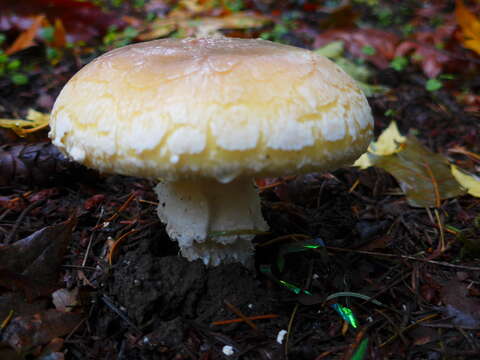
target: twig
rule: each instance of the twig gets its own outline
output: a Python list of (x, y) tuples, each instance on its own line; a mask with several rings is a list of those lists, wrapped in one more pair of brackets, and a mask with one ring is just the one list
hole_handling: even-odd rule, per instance
[[(244, 322), (244, 318), (238, 318), (234, 319), (217, 321), (212, 322), (211, 325), (228, 325), (228, 324)], [(269, 314), (265, 315), (261, 315), (248, 317), (245, 318), (252, 321), (257, 320), (270, 319), (277, 318), (281, 315), (273, 314)]]
[(140, 329), (131, 321), (125, 312), (118, 308), (111, 299), (107, 295), (103, 294), (102, 293), (101, 298), (106, 305), (111, 310), (115, 313), (132, 328), (136, 331), (141, 334), (142, 333)]
[(93, 240), (94, 230), (95, 229), (97, 228), (100, 223), (103, 216), (104, 210), (104, 209), (105, 208), (101, 207), (99, 218), (98, 218), (96, 226), (92, 230), (91, 234), (89, 238), (89, 242), (85, 253), (84, 258), (82, 262), (82, 266), (85, 267), (91, 248)]
[(346, 249), (334, 247), (326, 246), (325, 248), (329, 250), (344, 252), (348, 252), (361, 254), (373, 256), (395, 258), (399, 258), (414, 261), (424, 262), (441, 266), (467, 270), (474, 271), (480, 271), (480, 267), (467, 266), (463, 265), (457, 265), (444, 262), (426, 259), (405, 255), (387, 254), (360, 250)]
[(245, 322), (254, 330), (256, 330), (258, 329), (256, 325), (247, 317), (235, 306), (226, 300), (224, 300), (224, 302), (229, 309), (238, 316)]
[(285, 340), (285, 344), (284, 349), (285, 359), (288, 360), (288, 348), (289, 340), (293, 325), (293, 322), (296, 315), (296, 313), (299, 307), (299, 304), (296, 304), (290, 317), (287, 329), (287, 332)]
[(13, 227), (8, 236), (4, 239), (5, 244), (10, 244), (20, 225), (27, 214), (36, 207), (37, 207), (43, 204), (46, 200), (47, 199), (43, 199), (38, 201), (33, 202), (26, 207), (19, 216), (15, 222), (14, 226)]
[(439, 215), (438, 208), (435, 208), (434, 211), (436, 219), (438, 223), (438, 226), (440, 234), (440, 243), (438, 247), (439, 249), (440, 254), (444, 253), (446, 249), (445, 244), (445, 235), (443, 229), (444, 228)]
[(112, 265), (113, 257), (115, 251), (118, 247), (123, 241), (124, 239), (133, 234), (139, 231), (136, 229), (131, 229), (131, 230), (121, 235), (113, 244), (108, 254), (108, 261), (109, 265)]
[(397, 334), (395, 334), (387, 340), (378, 346), (379, 348), (383, 347), (393, 341), (398, 336), (402, 334), (406, 331), (418, 325), (419, 324), (432, 318), (438, 316), (438, 314), (432, 314), (420, 319), (406, 327), (400, 330), (401, 331)]

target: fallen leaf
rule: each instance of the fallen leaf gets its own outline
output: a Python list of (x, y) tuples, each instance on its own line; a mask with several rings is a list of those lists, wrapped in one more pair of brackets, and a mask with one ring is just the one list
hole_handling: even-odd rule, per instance
[(480, 197), (480, 178), (461, 169), (454, 165), (451, 165), (451, 171), (453, 175), (456, 179), (461, 185), (461, 186), (465, 188), (469, 194), (475, 197)]
[(26, 298), (23, 294), (16, 292), (4, 292), (0, 297), (0, 322), (7, 318), (8, 314), (12, 311), (14, 312), (14, 315), (32, 315), (36, 313), (46, 309), (49, 304), (49, 300), (45, 298), (32, 302), (28, 302)]
[[(346, 30), (342, 29), (334, 29), (323, 32), (315, 37), (314, 48), (318, 48), (335, 41), (340, 40), (344, 42), (346, 50), (356, 57), (368, 60), (381, 69), (389, 67), (391, 61), (395, 56), (395, 51), (399, 38), (394, 34), (386, 31), (375, 29), (360, 29), (359, 28)], [(366, 46), (372, 48), (373, 53), (369, 54), (365, 53)]]
[(440, 293), (442, 302), (446, 306), (440, 310), (447, 316), (452, 318), (452, 322), (456, 325), (471, 328), (475, 328), (480, 326), (480, 303), (479, 299), (468, 295), (468, 289), (466, 285), (456, 279), (453, 279), (445, 283)]
[(8, 56), (34, 45), (34, 39), (37, 33), (45, 19), (45, 15), (39, 15), (35, 16), (31, 25), (28, 29), (21, 33), (14, 42), (5, 52)]
[(392, 121), (388, 127), (381, 133), (376, 142), (373, 142), (369, 145), (368, 152), (362, 155), (353, 165), (362, 168), (360, 169), (365, 169), (373, 165), (369, 156), (369, 153), (377, 155), (384, 156), (391, 155), (401, 150), (401, 144), (405, 143), (406, 137), (400, 134), (398, 127), (395, 121)]
[(450, 56), (438, 50), (431, 45), (422, 42), (408, 41), (404, 41), (396, 47), (395, 54), (396, 57), (404, 57), (407, 55), (411, 55), (412, 62), (420, 65), (424, 73), (430, 78), (434, 78), (440, 74), (448, 63), (452, 60)]
[(1, 339), (1, 343), (10, 345), (14, 349), (19, 352), (26, 352), (36, 346), (48, 343), (53, 339), (67, 334), (73, 330), (83, 318), (80, 314), (63, 312), (51, 309), (29, 316), (16, 316), (3, 331)]
[(0, 16), (0, 31), (10, 31), (14, 30), (21, 31), (27, 30), (32, 24), (31, 17), (43, 14), (50, 24), (54, 24), (56, 19), (60, 19), (65, 28), (65, 32), (66, 40), (71, 42), (78, 41), (87, 41), (93, 38), (101, 36), (106, 33), (109, 27), (114, 25), (120, 28), (126, 25), (122, 17), (115, 14), (106, 12), (102, 8), (91, 1), (71, 0), (2, 0), (2, 10)]
[(476, 53), (480, 55), (480, 19), (476, 17), (473, 13), (471, 13), (462, 0), (457, 0), (456, 2), (455, 13), (456, 19), (462, 31), (462, 42), (465, 47), (476, 52)]
[(152, 22), (148, 30), (141, 33), (138, 37), (139, 40), (146, 41), (166, 36), (172, 32), (176, 31), (187, 36), (196, 36), (200, 37), (214, 34), (221, 29), (235, 30), (257, 28), (267, 24), (272, 21), (264, 16), (249, 12), (238, 12), (220, 17), (203, 17), (193, 18), (182, 13), (175, 16), (170, 16), (166, 18), (160, 18)]
[(6, 245), (0, 246), (0, 262), (1, 266), (0, 279), (0, 285), (13, 290), (22, 289), (28, 298), (33, 299), (37, 297), (50, 294), (52, 290), (58, 287), (58, 270), (63, 261), (63, 257), (71, 238), (72, 230), (76, 223), (76, 218), (72, 216), (70, 219), (60, 224), (49, 226), (37, 231), (29, 236), (10, 245)]
[(18, 136), (24, 137), (27, 133), (31, 133), (38, 130), (46, 128), (49, 124), (50, 114), (42, 113), (32, 109), (29, 109), (25, 120), (21, 119), (0, 119), (0, 127), (12, 129)]
[(55, 18), (54, 28), (54, 32), (53, 41), (51, 45), (58, 48), (63, 48), (66, 46), (67, 40), (67, 36), (65, 28), (61, 19), (57, 18), (56, 20)]
[(400, 134), (394, 122), (380, 136), (378, 141), (371, 144), (368, 151), (357, 160), (354, 165), (364, 169), (373, 166), (379, 167), (385, 170), (395, 177), (406, 197), (409, 204), (416, 207), (438, 207), (441, 200), (463, 195), (465, 192), (450, 171), (448, 160), (443, 156), (432, 152), (421, 144), (413, 135), (405, 137)]

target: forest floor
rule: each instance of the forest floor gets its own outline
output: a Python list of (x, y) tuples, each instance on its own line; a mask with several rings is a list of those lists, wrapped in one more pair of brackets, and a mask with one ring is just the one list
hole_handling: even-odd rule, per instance
[[(0, 359), (70, 359), (294, 359), (479, 359), (480, 351), (480, 179), (480, 149), (480, 21), (479, 2), (354, 0), (350, 2), (278, 1), (261, 0), (229, 1), (119, 1), (31, 0), (19, 2), (7, 0), (0, 8)], [(158, 38), (206, 35), (218, 32), (230, 37), (261, 38), (319, 51), (339, 64), (363, 86), (374, 114), (376, 138), (388, 128), (383, 140), (396, 150), (382, 153), (379, 146), (370, 149), (369, 168), (348, 167), (329, 173), (257, 180), (269, 233), (255, 238), (255, 266), (248, 268), (236, 263), (211, 268), (179, 257), (177, 244), (170, 241), (156, 213), (156, 198), (151, 180), (102, 174), (68, 161), (49, 141), (46, 121), (60, 89), (78, 69), (103, 52), (130, 43)], [(392, 121), (406, 138), (394, 131)]]

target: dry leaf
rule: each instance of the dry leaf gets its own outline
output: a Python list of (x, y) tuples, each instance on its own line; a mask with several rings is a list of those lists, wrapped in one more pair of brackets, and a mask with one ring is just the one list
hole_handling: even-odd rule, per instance
[[(318, 48), (339, 40), (343, 41), (347, 50), (356, 57), (366, 59), (380, 68), (386, 68), (390, 65), (390, 61), (395, 57), (395, 49), (396, 45), (399, 41), (398, 37), (393, 33), (381, 30), (373, 29), (350, 29), (346, 30), (340, 29), (333, 29), (321, 33), (315, 37), (314, 48)], [(369, 55), (364, 52), (366, 47), (373, 48), (374, 53)]]
[[(43, 14), (50, 24), (55, 24), (56, 20), (60, 18), (65, 29), (66, 40), (71, 41), (88, 41), (95, 37), (101, 36), (108, 31), (109, 26), (115, 25), (119, 28), (125, 27), (125, 23), (120, 15), (102, 9), (99, 5), (94, 4), (94, 1), (64, 0), (1, 0), (0, 21), (0, 31), (21, 31), (28, 30), (31, 26), (31, 17), (34, 15)], [(54, 36), (58, 36), (57, 41), (62, 37), (60, 29), (56, 26)]]
[(456, 325), (468, 328), (476, 328), (480, 326), (480, 302), (478, 298), (468, 296), (468, 289), (466, 285), (456, 279), (453, 279), (444, 284), (440, 293), (442, 302), (446, 306), (440, 309), (446, 316), (451, 319), (452, 323)]
[(14, 318), (4, 330), (2, 334), (1, 343), (7, 344), (16, 350), (26, 352), (36, 346), (48, 343), (53, 339), (68, 334), (78, 325), (82, 318), (80, 314), (62, 312), (51, 309), (31, 316), (19, 316)]
[(58, 269), (62, 263), (67, 246), (70, 241), (73, 228), (77, 220), (73, 217), (65, 222), (55, 225), (49, 226), (35, 232), (29, 236), (10, 245), (6, 245), (0, 246), (0, 286), (13, 290), (22, 289), (29, 299), (49, 294), (53, 290), (58, 287)]
[(475, 197), (480, 197), (480, 178), (461, 169), (454, 165), (451, 166), (451, 171), (453, 175), (456, 179), (461, 185), (461, 186), (465, 188), (469, 194)]
[(34, 39), (37, 33), (45, 18), (45, 15), (39, 15), (34, 18), (34, 20), (29, 28), (20, 34), (14, 42), (5, 52), (7, 55), (11, 55), (17, 52), (34, 45)]
[(402, 149), (401, 145), (406, 141), (406, 137), (400, 134), (396, 122), (392, 121), (388, 127), (383, 131), (376, 142), (373, 142), (369, 145), (368, 152), (362, 155), (353, 165), (362, 168), (360, 169), (365, 169), (373, 165), (368, 154), (369, 153), (377, 155), (385, 156), (394, 154)]
[(189, 36), (196, 36), (201, 37), (216, 33), (219, 29), (228, 29), (232, 30), (239, 29), (248, 29), (261, 27), (272, 21), (266, 17), (248, 12), (237, 12), (226, 16), (220, 17), (207, 17), (193, 18), (185, 17), (184, 14), (167, 18), (156, 19), (151, 25), (149, 30), (138, 35), (139, 40), (146, 41), (166, 36), (174, 31), (178, 31)]
[(17, 135), (23, 137), (27, 134), (47, 127), (50, 119), (50, 114), (42, 113), (32, 109), (29, 109), (25, 120), (21, 119), (0, 119), (0, 127), (12, 129)]
[(408, 136), (406, 141), (403, 145), (402, 151), (386, 156), (379, 156), (371, 154), (372, 159), (375, 166), (382, 168), (395, 177), (406, 196), (409, 204), (416, 207), (439, 207), (441, 200), (458, 196), (465, 194), (463, 190), (450, 171), (447, 159), (443, 156), (432, 152), (421, 144), (414, 136)]
[(412, 135), (405, 137), (400, 134), (396, 125), (393, 121), (389, 126), (379, 137), (378, 142), (372, 142), (367, 153), (361, 156), (354, 165), (364, 169), (373, 166), (382, 168), (395, 177), (406, 196), (409, 205), (419, 207), (438, 207), (442, 199), (463, 195), (464, 191), (451, 172), (446, 158), (442, 155), (433, 153), (425, 147)]
[(474, 51), (480, 55), (480, 19), (470, 12), (464, 4), (462, 0), (457, 0), (456, 3), (455, 13), (456, 19), (458, 23), (461, 28), (463, 37), (462, 42), (465, 47)]

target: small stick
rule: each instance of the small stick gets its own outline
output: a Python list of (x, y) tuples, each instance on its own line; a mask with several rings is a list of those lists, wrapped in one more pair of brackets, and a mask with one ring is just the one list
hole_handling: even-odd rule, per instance
[(9, 234), (4, 241), (5, 244), (10, 244), (14, 236), (23, 220), (28, 213), (36, 207), (37, 207), (43, 204), (46, 200), (47, 199), (45, 199), (33, 202), (26, 207), (19, 216), (16, 221), (12, 229)]
[(412, 256), (405, 255), (387, 254), (375, 252), (359, 250), (348, 249), (326, 246), (325, 248), (329, 250), (345, 252), (349, 252), (367, 255), (373, 256), (395, 258), (399, 258), (409, 260), (429, 263), (441, 266), (474, 271), (480, 271), (480, 267), (467, 266), (463, 265), (458, 265), (452, 264), (445, 262), (419, 258)]
[(247, 317), (235, 306), (227, 301), (228, 300), (224, 300), (224, 302), (229, 309), (238, 316), (252, 328), (252, 329), (257, 330), (257, 326)]
[(139, 231), (137, 229), (133, 229), (121, 235), (113, 244), (108, 254), (108, 261), (109, 265), (112, 265), (112, 261), (113, 257), (115, 251), (123, 240), (130, 235)]
[(436, 314), (432, 314), (420, 319), (406, 327), (400, 330), (401, 331), (397, 334), (395, 334), (387, 340), (378, 346), (379, 348), (383, 347), (391, 342), (398, 336), (402, 334), (406, 331), (414, 327), (423, 322), (438, 316), (438, 314), (434, 313)]
[[(244, 322), (244, 318), (238, 318), (234, 319), (226, 320), (212, 322), (211, 325), (228, 325), (228, 324)], [(280, 315), (274, 314), (268, 314), (266, 315), (261, 315), (249, 317), (245, 318), (252, 321), (256, 320), (271, 319), (280, 317)]]

